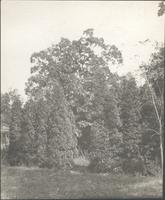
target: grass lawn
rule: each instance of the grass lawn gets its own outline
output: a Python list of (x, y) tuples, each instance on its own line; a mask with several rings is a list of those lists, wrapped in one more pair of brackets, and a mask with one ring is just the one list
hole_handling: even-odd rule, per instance
[(21, 199), (65, 199), (69, 199), (97, 198), (111, 198), (120, 197), (124, 198), (133, 197), (161, 197), (162, 193), (162, 181), (160, 177), (133, 177), (112, 175), (90, 174), (89, 173), (83, 174), (73, 174), (69, 172), (54, 172), (53, 170), (33, 168), (17, 167), (2, 167), (1, 172), (1, 199), (10, 199), (14, 198)]

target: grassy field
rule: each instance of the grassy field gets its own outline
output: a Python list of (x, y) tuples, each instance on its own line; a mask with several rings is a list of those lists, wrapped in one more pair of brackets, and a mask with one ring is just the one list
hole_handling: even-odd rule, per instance
[(96, 198), (135, 197), (161, 197), (162, 193), (162, 181), (160, 177), (134, 177), (110, 175), (92, 174), (87, 173), (85, 174), (81, 174), (66, 172), (54, 172), (53, 170), (33, 168), (17, 167), (2, 167), (1, 176), (1, 199), (17, 198), (18, 199), (65, 199), (92, 198)]

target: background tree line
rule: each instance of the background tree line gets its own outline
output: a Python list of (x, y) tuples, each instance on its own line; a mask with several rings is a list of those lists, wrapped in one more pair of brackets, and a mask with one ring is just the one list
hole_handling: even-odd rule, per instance
[(114, 45), (109, 45), (105, 43), (103, 38), (94, 37), (93, 29), (87, 29), (79, 39), (71, 41), (63, 37), (59, 43), (39, 52), (34, 53), (31, 57), (32, 68), (31, 69), (31, 76), (27, 81), (25, 90), (28, 98), (24, 104), (15, 90), (1, 95), (1, 115), (2, 123), (6, 123), (10, 129), (9, 137), (10, 143), (7, 155), (7, 160), (10, 165), (34, 165), (42, 167), (54, 167), (57, 169), (67, 169), (73, 167), (73, 159), (79, 157), (83, 153), (90, 161), (90, 170), (97, 172), (138, 173), (145, 174), (156, 174), (160, 169), (163, 162), (163, 149), (164, 103), (163, 99), (164, 95), (164, 75), (163, 71), (164, 61), (164, 47), (156, 47), (148, 63), (141, 66), (140, 67), (145, 82), (142, 86), (138, 86), (135, 79), (130, 73), (124, 76), (120, 76), (111, 72), (111, 66), (116, 63), (121, 64), (123, 60), (120, 50)]

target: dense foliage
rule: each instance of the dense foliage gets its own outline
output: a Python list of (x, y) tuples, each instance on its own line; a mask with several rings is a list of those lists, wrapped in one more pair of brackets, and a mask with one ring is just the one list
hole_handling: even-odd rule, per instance
[(164, 15), (165, 11), (165, 4), (163, 0), (159, 3), (159, 6), (158, 4), (159, 9), (157, 14), (159, 15), (157, 16), (161, 16)]
[[(50, 47), (31, 56), (31, 77), (27, 80), (25, 91), (29, 98), (23, 105), (18, 94), (12, 92), (3, 94), (1, 98), (1, 110), (2, 122), (7, 124), (10, 128), (10, 143), (8, 153), (8, 160), (11, 165), (36, 165), (41, 167), (67, 168), (71, 168), (73, 164), (73, 159), (79, 157), (82, 152), (91, 160), (89, 170), (97, 172), (106, 172), (152, 174), (157, 173), (151, 167), (152, 163), (156, 163), (156, 166), (162, 166), (161, 150), (163, 141), (162, 137), (163, 117), (163, 66), (163, 48), (158, 48), (156, 53), (152, 55), (149, 64), (141, 66), (142, 71), (146, 81), (143, 86), (137, 86), (135, 78), (130, 74), (121, 77), (115, 73), (111, 73), (111, 67), (114, 63), (119, 64), (123, 63), (122, 55), (118, 48), (114, 45), (107, 45), (102, 38), (95, 37), (92, 28), (85, 31), (80, 39), (71, 41), (64, 38), (57, 44)], [(158, 113), (155, 115), (155, 106)]]

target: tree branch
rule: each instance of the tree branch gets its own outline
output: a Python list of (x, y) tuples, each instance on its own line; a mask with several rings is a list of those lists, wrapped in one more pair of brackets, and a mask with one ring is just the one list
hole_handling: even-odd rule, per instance
[(151, 93), (152, 100), (156, 114), (159, 125), (161, 124), (161, 120), (159, 114), (158, 109), (156, 105), (156, 103), (154, 97), (153, 91), (151, 87), (146, 74), (145, 75), (146, 79), (149, 89)]

